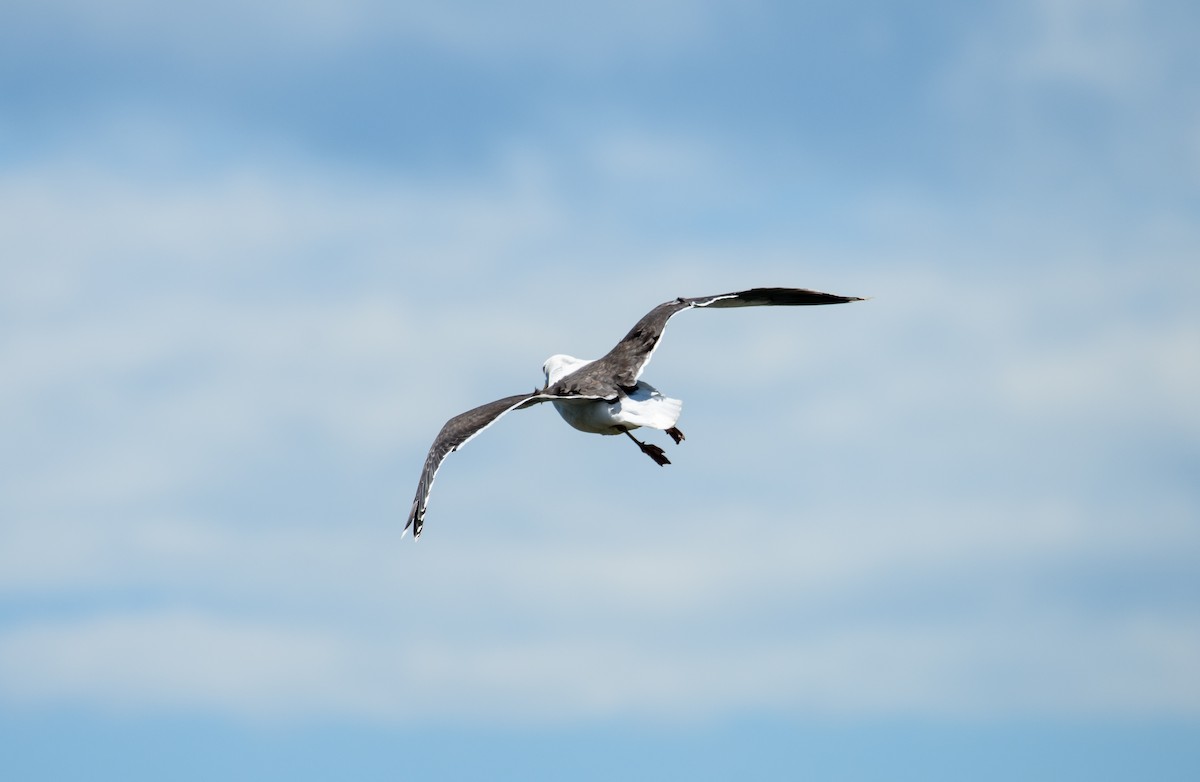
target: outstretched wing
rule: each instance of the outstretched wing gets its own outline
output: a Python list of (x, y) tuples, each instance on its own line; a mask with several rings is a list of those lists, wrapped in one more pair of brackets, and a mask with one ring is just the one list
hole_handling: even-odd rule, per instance
[(860, 297), (842, 296), (805, 289), (785, 288), (757, 288), (748, 290), (711, 296), (688, 298), (681, 297), (657, 306), (639, 320), (631, 330), (609, 353), (560, 381), (563, 387), (553, 386), (552, 391), (603, 393), (604, 385), (626, 388), (635, 385), (657, 346), (669, 319), (682, 310), (700, 307), (792, 306), (833, 304), (864, 300)]
[(412, 527), (415, 538), (420, 536), (429, 496), (436, 473), (447, 456), (469, 441), (505, 414), (517, 408), (546, 401), (552, 397), (535, 392), (507, 397), (478, 407), (451, 418), (442, 428), (430, 448), (419, 480), (417, 490), (404, 531)]

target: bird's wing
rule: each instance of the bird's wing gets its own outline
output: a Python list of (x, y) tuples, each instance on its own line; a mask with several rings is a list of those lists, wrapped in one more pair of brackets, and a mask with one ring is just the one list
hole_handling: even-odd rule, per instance
[(447, 421), (436, 437), (428, 453), (418, 484), (417, 490), (404, 531), (412, 527), (415, 538), (420, 536), (429, 496), (436, 473), (447, 456), (472, 439), (506, 413), (523, 406), (539, 403), (550, 399), (535, 392), (507, 397), (475, 408), (454, 417)]
[(669, 319), (682, 310), (700, 307), (790, 306), (835, 304), (863, 300), (859, 297), (842, 296), (804, 289), (788, 288), (755, 288), (748, 290), (711, 296), (688, 298), (681, 297), (657, 306), (639, 320), (631, 330), (609, 353), (560, 381), (563, 387), (555, 386), (551, 389), (564, 393), (579, 391), (598, 393), (605, 384), (627, 389), (635, 384), (653, 355)]
[(457, 450), (505, 414), (513, 410), (556, 399), (569, 398), (582, 398), (579, 394), (565, 395), (535, 391), (531, 393), (511, 396), (480, 406), (456, 416), (447, 421), (436, 437), (427, 455), (404, 532), (411, 527), (415, 538), (420, 536), (429, 496), (434, 479), (442, 463), (450, 453)]

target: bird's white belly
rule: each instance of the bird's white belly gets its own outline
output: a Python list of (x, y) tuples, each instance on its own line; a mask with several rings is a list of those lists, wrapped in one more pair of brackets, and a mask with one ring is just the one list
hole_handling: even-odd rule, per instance
[(679, 418), (682, 407), (682, 401), (664, 396), (650, 385), (639, 381), (633, 393), (629, 395), (622, 394), (615, 403), (602, 400), (556, 400), (552, 403), (564, 420), (574, 428), (586, 432), (607, 435), (612, 435), (644, 426), (664, 430), (673, 427)]
[[(609, 435), (621, 433), (622, 428), (612, 408), (619, 407), (619, 403), (610, 403), (600, 400), (560, 401), (555, 400), (554, 406), (563, 419), (572, 427), (585, 432)], [(626, 428), (635, 428), (628, 425)]]

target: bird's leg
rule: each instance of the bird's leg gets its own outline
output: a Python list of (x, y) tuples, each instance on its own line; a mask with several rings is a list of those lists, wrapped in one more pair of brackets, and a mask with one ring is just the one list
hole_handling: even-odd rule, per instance
[(682, 431), (675, 427), (672, 427), (665, 430), (668, 436), (669, 434), (676, 444), (681, 443), (685, 439), (686, 439)]
[(653, 444), (643, 442), (634, 437), (628, 429), (621, 430), (632, 440), (638, 445), (642, 452), (651, 457), (658, 465), (663, 466), (671, 463), (661, 448)]

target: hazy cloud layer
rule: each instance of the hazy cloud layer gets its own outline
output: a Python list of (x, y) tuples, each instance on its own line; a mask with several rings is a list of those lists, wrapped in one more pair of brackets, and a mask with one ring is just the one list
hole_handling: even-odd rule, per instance
[[(1198, 715), (1200, 498), (1193, 478), (1200, 427), (1200, 274), (1196, 266), (1197, 118), (1186, 113), (1197, 56), (1179, 42), (1169, 4), (1059, 3), (990, 6), (921, 28), (936, 5), (914, 7), (912, 19), (872, 4), (851, 24), (840, 14), (712, 4), (629, 4), (609, 14), (541, 4), (518, 17), (482, 5), (264, 4), (172, 10), (140, 3), (11, 5), (5, 42), (31, 32), (84, 44), (47, 81), (99, 62), (94, 94), (21, 88), (15, 62), (47, 69), (48, 55), (3, 48), (5, 82), (19, 111), (0, 120), (0, 344), (0, 697), (14, 710), (54, 704), (151, 714), (195, 711), (239, 718), (548, 721), (627, 715), (679, 720), (760, 712), (872, 715)], [(420, 546), (398, 538), (425, 449), (445, 418), (486, 400), (532, 388), (549, 353), (601, 354), (656, 302), (756, 285), (799, 285), (874, 297), (867, 303), (799, 311), (691, 312), (675, 320), (646, 377), (684, 402), (684, 442), (661, 471), (618, 438), (583, 437), (544, 408), (514, 413), (445, 464)], [(458, 72), (423, 71), (437, 93), (354, 93), (367, 63), (409, 84), (416, 64), (455, 62)], [(325, 82), (283, 78), (286, 62), (326, 63)], [(927, 57), (899, 56), (917, 27), (929, 40)], [(131, 62), (164, 64), (135, 80), (114, 52), (129, 49)], [(827, 29), (844, 32), (849, 54), (819, 46)], [(486, 83), (493, 101), (458, 86)], [(812, 73), (813, 56), (841, 75)]]

